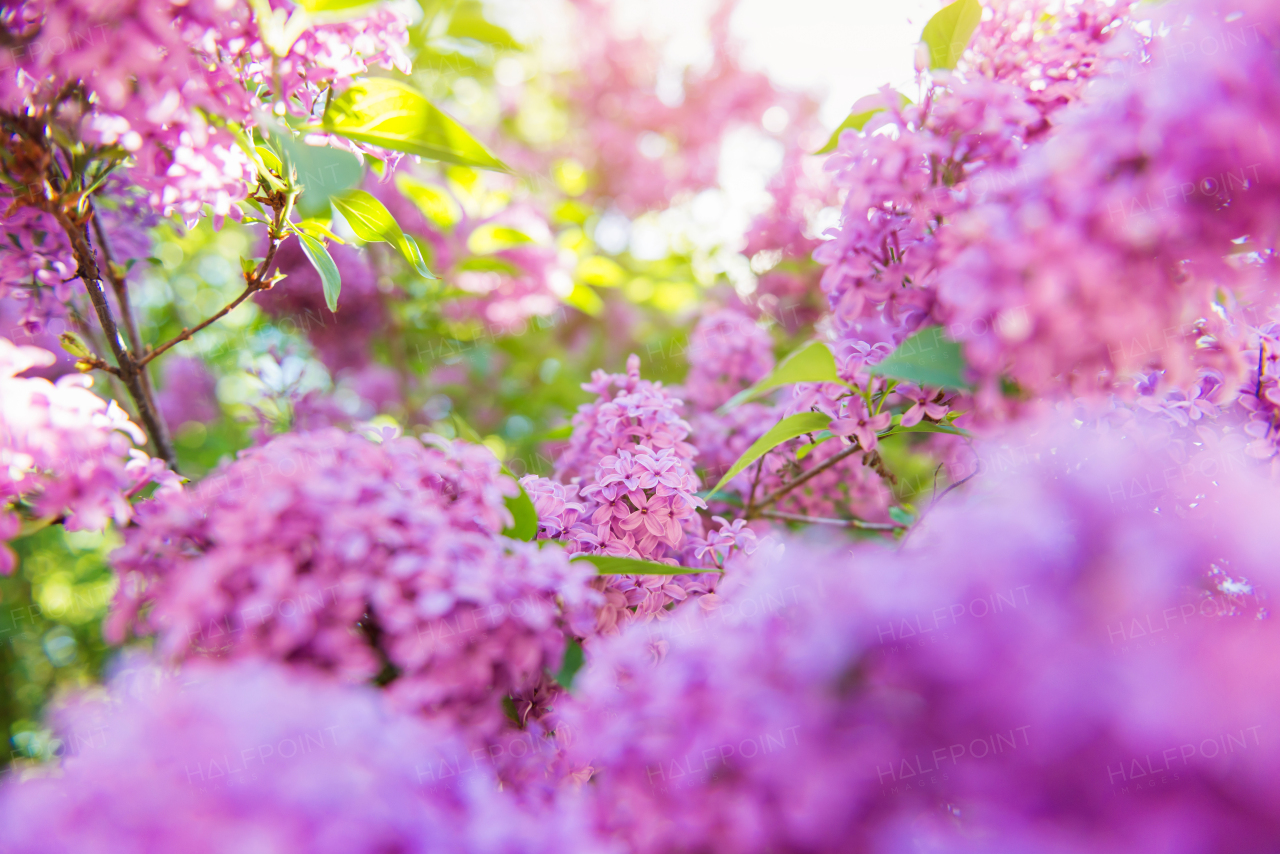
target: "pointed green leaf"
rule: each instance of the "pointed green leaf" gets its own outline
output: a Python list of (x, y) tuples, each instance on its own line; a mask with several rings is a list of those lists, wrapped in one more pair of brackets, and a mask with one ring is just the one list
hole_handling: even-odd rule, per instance
[(813, 412), (803, 412), (783, 419), (752, 445), (734, 464), (711, 491), (716, 492), (746, 468), (774, 448), (783, 443), (799, 436), (825, 429), (830, 425), (831, 417), (824, 414)]
[(323, 118), (323, 129), (353, 140), (384, 148), (418, 155), (430, 159), (494, 170), (509, 171), (508, 167), (490, 153), (459, 124), (432, 104), (419, 92), (406, 84), (387, 78), (368, 78), (355, 83), (330, 103)]
[(302, 191), (295, 204), (302, 216), (308, 218), (329, 217), (329, 198), (357, 185), (365, 174), (359, 158), (349, 152), (326, 146), (312, 146), (292, 137), (286, 129), (272, 134), (271, 140), (278, 148), (287, 164), (293, 168)]
[(721, 409), (726, 410), (758, 397), (778, 386), (802, 382), (832, 382), (844, 384), (838, 374), (834, 358), (826, 344), (820, 341), (814, 341), (794, 352), (777, 365), (773, 371), (750, 388), (739, 393), (729, 400)]
[(415, 204), (425, 217), (441, 228), (447, 230), (452, 228), (462, 217), (461, 207), (443, 188), (420, 181), (402, 172), (396, 172), (395, 183), (398, 190)]
[(585, 662), (584, 652), (579, 642), (571, 638), (566, 645), (561, 668), (554, 678), (565, 690), (571, 690), (574, 678)]
[(722, 570), (668, 565), (651, 561), (603, 555), (577, 555), (571, 558), (571, 562), (587, 561), (596, 566), (598, 574), (605, 575), (669, 575), (700, 574), (710, 572), (720, 572)]
[(982, 7), (978, 0), (956, 0), (933, 16), (923, 29), (922, 38), (929, 48), (932, 68), (954, 69), (966, 49), (981, 19)]
[[(841, 133), (846, 129), (861, 130), (873, 116), (885, 110), (884, 106), (880, 105), (883, 101), (883, 96), (879, 93), (859, 99), (854, 105), (850, 114), (839, 127), (835, 129), (825, 145), (813, 154), (817, 155), (826, 154), (835, 150), (838, 145)], [(911, 103), (910, 99), (898, 92), (902, 106)]]
[(504, 464), (500, 470), (515, 480), (520, 492), (516, 495), (505, 498), (504, 502), (514, 519), (512, 526), (503, 530), (502, 535), (527, 542), (536, 539), (538, 528), (538, 519), (536, 509), (524, 488)]
[(944, 337), (942, 327), (930, 326), (922, 329), (905, 340), (888, 356), (876, 365), (869, 367), (870, 373), (907, 381), (920, 385), (961, 390), (970, 388), (964, 377), (966, 366), (960, 345)]
[(387, 208), (375, 197), (363, 190), (353, 189), (331, 199), (333, 206), (341, 213), (357, 236), (367, 242), (386, 242), (396, 247), (421, 276), (431, 279), (436, 278), (426, 266), (417, 243), (409, 236), (405, 234)]
[(796, 454), (796, 460), (799, 461), (804, 459), (820, 445), (835, 437), (829, 430), (823, 430), (813, 435), (815, 440), (812, 444), (805, 445), (797, 449)]
[(321, 276), (325, 300), (330, 311), (336, 313), (341, 287), (341, 278), (335, 263), (322, 242), (303, 232), (297, 231), (296, 234), (309, 261)]

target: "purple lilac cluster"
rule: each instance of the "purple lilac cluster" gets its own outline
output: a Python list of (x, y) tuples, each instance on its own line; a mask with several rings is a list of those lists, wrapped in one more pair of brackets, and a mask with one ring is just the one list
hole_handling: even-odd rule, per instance
[[(573, 435), (557, 463), (557, 481), (530, 475), (521, 480), (539, 512), (539, 539), (559, 540), (573, 553), (591, 553), (647, 560), (674, 565), (720, 567), (733, 552), (754, 549), (754, 533), (717, 516), (704, 535), (704, 523), (697, 511), (707, 503), (696, 494), (700, 484), (694, 468), (695, 448), (687, 442), (691, 426), (678, 414), (683, 402), (659, 383), (640, 379), (638, 355), (630, 356), (625, 374), (608, 374), (598, 369), (582, 388), (597, 395), (597, 401), (583, 405), (573, 419)], [(630, 620), (665, 619), (667, 606), (712, 589), (712, 580), (698, 575), (606, 576), (596, 583), (606, 594), (606, 605), (599, 615), (597, 631), (608, 634)]]
[(11, 38), (0, 50), (0, 64), (9, 69), (0, 81), (0, 108), (20, 116), (52, 110), (74, 138), (128, 156), (130, 180), (148, 193), (151, 206), (193, 219), (207, 203), (216, 217), (235, 213), (235, 204), (256, 179), (253, 165), (222, 121), (254, 124), (256, 111), (273, 108), (310, 118), (329, 86), (341, 86), (373, 63), (408, 71), (405, 24), (399, 14), (382, 7), (357, 20), (314, 25), (302, 10), (282, 2), (261, 5), (271, 18), (261, 21), (249, 4), (233, 0), (113, 0), (103, 3), (80, 0), (46, 0), (42, 2), (7, 5), (0, 13), (0, 21)]
[(1278, 692), (1280, 634), (1258, 592), (1275, 584), (1276, 528), (1268, 522), (1274, 487), (1198, 460), (1179, 462), (1135, 425), (1102, 437), (1071, 426), (1012, 434), (978, 451), (994, 463), (979, 492), (929, 514), (901, 550), (794, 540), (759, 554), (741, 584), (722, 584), (717, 610), (657, 626), (635, 627), (599, 645), (562, 714), (575, 737), (565, 765), (591, 774), (601, 830), (624, 838), (633, 852), (898, 851), (1128, 851), (1157, 839), (1163, 851), (1265, 850), (1277, 832), (1276, 740), (1269, 734)]
[(60, 772), (23, 781), (12, 776), (0, 791), (0, 819), (7, 829), (3, 850), (17, 854), (125, 851), (179, 851), (203, 854), (233, 850), (426, 854), (452, 852), (527, 854), (608, 851), (591, 836), (580, 808), (568, 797), (535, 814), (511, 792), (501, 792), (490, 768), (474, 761), (465, 741), (446, 727), (398, 714), (372, 689), (334, 684), (297, 670), (263, 662), (193, 667), (156, 685), (140, 678), (115, 680), (109, 699), (83, 697), (58, 709), (57, 724), (64, 751)]
[(378, 678), (402, 707), (454, 721), (483, 738), (504, 727), (503, 698), (533, 690), (560, 666), (567, 634), (584, 635), (593, 626), (600, 595), (589, 587), (593, 568), (569, 563), (560, 549), (543, 549), (499, 535), (513, 520), (503, 501), (517, 490), (515, 482), (500, 472), (497, 460), (482, 446), (382, 436), (381, 444), (334, 428), (303, 434), (287, 434), (246, 452), (187, 492), (147, 507), (111, 559), (122, 579), (107, 625), (107, 634), (117, 643), (131, 630), (157, 634), (157, 649), (171, 661), (203, 655), (224, 658), (267, 657), (332, 673), (350, 682)]
[[(1054, 140), (1019, 164), (1027, 179), (971, 211), (953, 228), (939, 285), (940, 317), (959, 331), (989, 324), (990, 334), (966, 342), (966, 352), (991, 394), (1003, 370), (1029, 390), (1040, 391), (1071, 375), (1081, 391), (1158, 370), (1162, 387), (1187, 391), (1203, 368), (1219, 372), (1230, 395), (1243, 374), (1247, 336), (1227, 315), (1274, 297), (1267, 255), (1257, 235), (1272, 233), (1278, 218), (1274, 115), (1280, 95), (1273, 69), (1280, 22), (1273, 4), (1247, 3), (1228, 16), (1220, 4), (1195, 2), (1173, 6), (1155, 17), (1161, 35), (1147, 46), (1148, 60), (1123, 67), (1091, 102), (1062, 123)], [(1019, 315), (1002, 324), (998, 315), (1015, 307)], [(1195, 126), (1193, 135), (1174, 130)]]
[[(1131, 46), (1126, 25), (1128, 5), (1090, 1), (1063, 5), (1041, 2), (1000, 3), (978, 27), (975, 45), (957, 71), (934, 71), (917, 105), (888, 89), (860, 106), (881, 109), (859, 133), (846, 131), (827, 164), (837, 186), (847, 190), (841, 225), (813, 256), (827, 267), (821, 282), (831, 307), (835, 334), (843, 345), (896, 345), (922, 326), (938, 322), (966, 345), (966, 356), (988, 382), (979, 391), (980, 413), (1000, 411), (1011, 404), (999, 394), (999, 379), (1009, 363), (1001, 337), (1028, 336), (1035, 319), (1027, 298), (995, 294), (986, 280), (973, 276), (963, 294), (953, 282), (954, 253), (946, 235), (970, 235), (974, 210), (1029, 180), (1024, 153), (1056, 135), (1089, 84), (1106, 70), (1099, 57), (1113, 42)], [(1051, 370), (1037, 361), (1015, 371), (1015, 379), (1039, 390)], [(1003, 208), (1027, 216), (1039, 208)]]
[(14, 567), (14, 553), (3, 543), (19, 534), (22, 519), (19, 510), (35, 518), (59, 518), (68, 530), (101, 530), (111, 519), (122, 524), (133, 518), (133, 508), (128, 499), (154, 480), (160, 482), (162, 499), (179, 490), (179, 479), (159, 461), (135, 447), (145, 443), (145, 436), (113, 400), (110, 404), (90, 391), (91, 380), (80, 374), (65, 376), (53, 383), (46, 379), (18, 376), (29, 368), (54, 364), (53, 354), (35, 347), (17, 346), (0, 337), (0, 480), (0, 572), (8, 574)]

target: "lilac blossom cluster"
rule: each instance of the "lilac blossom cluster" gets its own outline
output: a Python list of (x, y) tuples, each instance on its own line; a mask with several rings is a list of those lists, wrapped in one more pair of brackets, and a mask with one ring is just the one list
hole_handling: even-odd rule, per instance
[(178, 477), (134, 445), (146, 442), (143, 434), (113, 400), (109, 403), (90, 391), (91, 380), (80, 374), (67, 375), (53, 383), (46, 379), (20, 376), (26, 369), (53, 364), (54, 355), (39, 348), (13, 345), (8, 339), (0, 338), (0, 509), (0, 571), (7, 575), (14, 567), (14, 553), (3, 543), (14, 538), (21, 530), (23, 517), (60, 520), (68, 530), (101, 530), (111, 519), (123, 525), (134, 516), (130, 498), (154, 480), (161, 484), (160, 495), (165, 499), (180, 489)]
[(1275, 834), (1277, 742), (1267, 734), (1277, 696), (1279, 636), (1260, 592), (1275, 583), (1275, 528), (1266, 521), (1274, 488), (1242, 474), (1177, 460), (1136, 422), (1104, 437), (1070, 426), (1007, 435), (979, 452), (1002, 463), (968, 499), (935, 509), (901, 550), (796, 540), (759, 552), (746, 573), (719, 590), (719, 609), (655, 629), (635, 627), (599, 645), (562, 715), (575, 737), (564, 766), (591, 774), (601, 831), (624, 838), (633, 852), (898, 851), (1124, 851), (1158, 838), (1164, 851), (1263, 850)]
[[(971, 276), (963, 293), (953, 269), (957, 262), (946, 235), (969, 235), (975, 210), (1011, 187), (1021, 188), (1028, 178), (1025, 154), (1058, 134), (1088, 85), (1107, 69), (1099, 57), (1114, 43), (1133, 47), (1126, 21), (1128, 5), (1089, 1), (1062, 5), (1040, 2), (1000, 4), (978, 25), (975, 42), (983, 51), (970, 50), (957, 71), (935, 71), (925, 82), (921, 102), (912, 104), (888, 88), (859, 106), (878, 110), (859, 132), (845, 131), (827, 165), (838, 187), (847, 190), (840, 226), (813, 256), (827, 267), (822, 278), (837, 337), (844, 345), (896, 345), (922, 326), (940, 322), (966, 346), (966, 357), (985, 382), (978, 391), (983, 413), (1002, 409), (999, 380), (1010, 364), (1002, 339), (1029, 336), (1037, 314), (1029, 293), (996, 295), (986, 279)], [(1015, 369), (1013, 379), (1038, 391), (1061, 366), (1031, 360)], [(1034, 208), (999, 208), (1026, 217)], [(1081, 147), (1082, 156), (1090, 156), (1097, 148)]]
[(406, 25), (400, 15), (384, 6), (354, 20), (316, 24), (303, 9), (281, 2), (253, 5), (237, 0), (116, 0), (106, 3), (73, 0), (6, 5), (0, 20), (10, 37), (0, 49), (0, 108), (16, 116), (52, 114), (71, 137), (128, 159), (130, 181), (147, 192), (152, 207), (194, 218), (207, 203), (215, 216), (239, 215), (235, 204), (255, 181), (255, 168), (225, 123), (254, 124), (260, 110), (312, 118), (330, 87), (342, 87), (371, 63), (408, 72)]
[(57, 722), (64, 750), (60, 773), (9, 779), (0, 791), (0, 815), (6, 828), (4, 850), (18, 854), (106, 851), (181, 851), (201, 854), (233, 850), (337, 852), (502, 852), (506, 854), (608, 851), (592, 838), (573, 799), (561, 798), (553, 810), (534, 812), (511, 793), (501, 791), (488, 768), (469, 762), (468, 745), (447, 727), (398, 714), (373, 689), (339, 685), (281, 665), (255, 662), (216, 666), (194, 666), (157, 684), (140, 677), (116, 679), (109, 699), (83, 697), (58, 709)]
[[(678, 414), (683, 402), (659, 383), (640, 379), (638, 355), (631, 355), (624, 374), (608, 374), (598, 369), (582, 388), (597, 395), (597, 401), (582, 405), (573, 419), (573, 435), (557, 463), (556, 480), (531, 475), (521, 479), (539, 514), (539, 539), (559, 540), (573, 553), (601, 554), (678, 565), (720, 568), (733, 553), (754, 549), (755, 535), (742, 524), (716, 517), (706, 526), (697, 511), (707, 504), (697, 493), (700, 484), (694, 468), (695, 448), (687, 442), (691, 426)], [(690, 575), (608, 576), (597, 582), (608, 598), (597, 624), (598, 632), (611, 633), (628, 620), (664, 619), (668, 605), (711, 590), (714, 582), (699, 574)]]
[(106, 631), (118, 643), (129, 629), (157, 635), (157, 649), (170, 661), (203, 655), (224, 658), (270, 658), (360, 681), (378, 678), (402, 707), (452, 720), (483, 738), (504, 727), (503, 698), (533, 691), (560, 667), (567, 634), (585, 635), (594, 623), (600, 595), (588, 586), (594, 570), (568, 562), (560, 549), (541, 549), (499, 534), (513, 520), (503, 500), (517, 491), (515, 482), (500, 472), (497, 460), (482, 446), (384, 436), (380, 443), (335, 429), (281, 436), (247, 452), (184, 494), (146, 507), (111, 560), (122, 578)]

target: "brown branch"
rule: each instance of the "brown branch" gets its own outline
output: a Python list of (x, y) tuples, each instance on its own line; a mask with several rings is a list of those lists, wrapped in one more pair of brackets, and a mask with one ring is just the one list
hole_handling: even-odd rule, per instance
[(144, 349), (131, 305), (126, 281), (117, 273), (108, 238), (95, 209), (90, 201), (89, 208), (92, 226), (104, 261), (104, 268), (116, 298), (132, 358), (138, 373), (141, 388), (153, 413), (165, 444), (172, 444), (167, 424), (155, 401), (155, 393), (146, 364), (150, 360), (142, 358)]
[(756, 509), (762, 509), (774, 503), (798, 487), (837, 464), (844, 459), (861, 450), (860, 445), (855, 439), (852, 444), (787, 484), (785, 484), (766, 496), (756, 505)]
[(818, 524), (839, 527), (885, 531), (897, 530), (906, 527), (895, 523), (879, 523), (867, 522), (857, 519), (839, 519), (816, 517), (773, 511), (762, 511), (759, 515), (765, 518), (811, 524)]
[(138, 409), (142, 425), (151, 439), (157, 454), (176, 470), (176, 456), (162, 423), (143, 387), (138, 366), (129, 350), (125, 347), (102, 285), (102, 278), (85, 224), (77, 221), (59, 205), (53, 203), (50, 210), (66, 233), (78, 265), (78, 274), (85, 286), (108, 344), (117, 362), (120, 378)]
[[(193, 327), (185, 328), (175, 337), (149, 352), (138, 361), (139, 366), (144, 366), (157, 357), (181, 342), (190, 339), (196, 334), (219, 320), (237, 307), (255, 293), (270, 287), (267, 275), (283, 236), (283, 221), (287, 207), (284, 202), (282, 194), (276, 194), (267, 198), (254, 197), (259, 201), (269, 205), (275, 210), (275, 220), (269, 231), (269, 243), (267, 255), (252, 273), (245, 275), (246, 287), (237, 297), (213, 315)], [(280, 200), (275, 199), (275, 195), (282, 195)]]

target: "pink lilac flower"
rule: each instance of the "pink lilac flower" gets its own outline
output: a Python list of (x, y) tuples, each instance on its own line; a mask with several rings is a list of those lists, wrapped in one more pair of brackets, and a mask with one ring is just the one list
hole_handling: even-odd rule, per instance
[[(707, 505), (697, 494), (700, 484), (694, 468), (695, 449), (686, 441), (691, 429), (679, 414), (684, 403), (660, 383), (640, 379), (638, 355), (628, 358), (626, 374), (611, 375), (598, 370), (583, 388), (598, 395), (597, 401), (581, 406), (573, 419), (574, 430), (568, 445), (556, 462), (556, 480), (529, 475), (521, 481), (539, 507), (550, 512), (540, 516), (539, 539), (559, 540), (572, 553), (600, 554), (680, 565), (716, 567), (696, 553), (705, 527), (697, 511)], [(668, 605), (708, 591), (714, 582), (699, 574), (672, 576), (602, 576), (595, 585), (604, 592), (606, 602), (597, 619), (596, 631), (609, 634), (630, 620), (665, 619)]]
[(832, 421), (829, 429), (834, 435), (856, 438), (863, 449), (867, 451), (874, 450), (878, 441), (877, 432), (884, 431), (889, 427), (892, 416), (890, 412), (884, 411), (872, 415), (863, 399), (857, 395), (848, 399), (844, 408), (844, 417), (838, 418)]
[(157, 649), (170, 661), (198, 657), (275, 659), (358, 682), (378, 678), (402, 707), (458, 722), (483, 739), (505, 727), (501, 698), (537, 690), (547, 671), (558, 672), (567, 634), (584, 635), (593, 627), (599, 595), (588, 587), (594, 568), (568, 562), (563, 553), (499, 536), (512, 519), (503, 502), (517, 487), (483, 446), (383, 436), (379, 442), (331, 429), (281, 436), (248, 451), (179, 496), (149, 504), (111, 560), (123, 579), (106, 627), (110, 637), (121, 641), (128, 630), (157, 635)]
[(11, 774), (0, 789), (0, 815), (6, 827), (5, 850), (14, 854), (67, 854), (90, 851), (177, 851), (206, 854), (231, 850), (338, 852), (522, 852), (607, 851), (591, 837), (573, 796), (560, 797), (549, 810), (500, 790), (488, 762), (469, 751), (465, 740), (446, 727), (399, 714), (373, 689), (339, 685), (279, 664), (247, 662), (228, 666), (195, 665), (155, 684), (118, 677), (107, 698), (84, 696), (63, 705), (55, 714), (64, 751), (59, 771), (23, 780)]
[(632, 627), (598, 645), (561, 711), (573, 735), (563, 771), (590, 772), (599, 826), (638, 852), (1127, 851), (1157, 838), (1166, 851), (1265, 850), (1275, 835), (1277, 744), (1266, 736), (1268, 711), (1280, 698), (1280, 630), (1266, 614), (1265, 597), (1280, 580), (1275, 568), (1274, 486), (1204, 460), (1179, 465), (1139, 424), (1102, 436), (1075, 427), (1040, 424), (980, 450), (1009, 464), (989, 467), (970, 496), (951, 496), (925, 518), (900, 549), (794, 540), (765, 551), (717, 591), (717, 608), (683, 611), (670, 622)]
[(144, 435), (113, 400), (110, 404), (90, 391), (91, 379), (79, 373), (61, 377), (56, 384), (44, 379), (18, 376), (29, 368), (54, 364), (53, 354), (34, 347), (19, 347), (0, 337), (0, 571), (7, 575), (14, 567), (14, 553), (3, 543), (17, 535), (19, 527), (18, 503), (33, 517), (59, 517), (68, 530), (101, 530), (111, 519), (123, 525), (134, 516), (129, 498), (155, 479), (161, 486), (160, 495), (166, 498), (178, 489), (178, 477), (134, 446), (145, 443)]
[[(128, 155), (128, 180), (146, 191), (153, 208), (198, 218), (203, 204), (210, 204), (214, 216), (227, 216), (256, 180), (254, 168), (222, 121), (255, 125), (258, 111), (274, 108), (312, 119), (330, 86), (343, 87), (372, 64), (409, 72), (404, 18), (388, 8), (373, 9), (359, 19), (305, 27), (290, 44), (264, 42), (265, 27), (247, 3), (225, 0), (177, 3), (166, 0), (113, 0), (107, 3), (49, 0), (8, 6), (0, 11), (10, 42), (0, 50), (0, 64), (17, 71), (0, 80), (0, 108), (14, 114), (41, 115), (51, 110), (71, 135), (91, 145), (116, 146)], [(266, 3), (274, 16), (288, 17), (294, 6)], [(81, 86), (79, 100), (67, 98)]]

